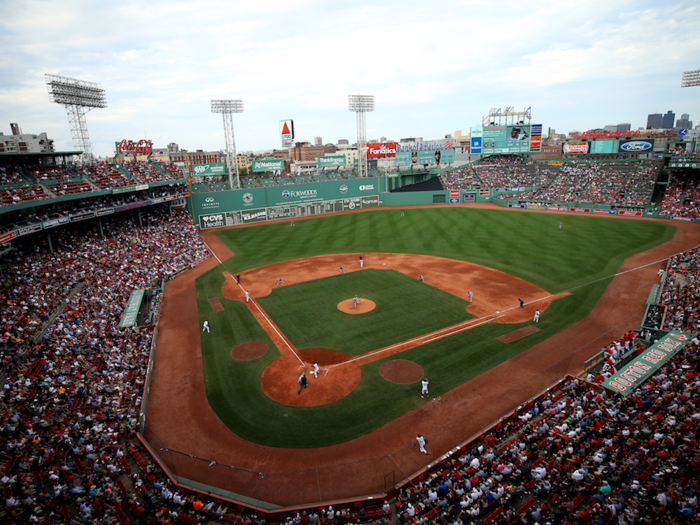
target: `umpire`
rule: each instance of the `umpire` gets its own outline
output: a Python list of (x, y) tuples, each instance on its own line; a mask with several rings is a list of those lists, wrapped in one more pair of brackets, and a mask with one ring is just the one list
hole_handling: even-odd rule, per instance
[(298, 382), (300, 386), (298, 393), (298, 395), (300, 395), (302, 391), (302, 389), (307, 388), (307, 378), (305, 374), (305, 372), (302, 372), (301, 376), (299, 377)]

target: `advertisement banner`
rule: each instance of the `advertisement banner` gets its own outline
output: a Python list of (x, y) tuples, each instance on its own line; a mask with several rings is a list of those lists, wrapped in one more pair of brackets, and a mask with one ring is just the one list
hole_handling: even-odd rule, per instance
[(551, 211), (568, 211), (568, 208), (564, 206), (550, 205), (549, 205), (547, 209)]
[(261, 160), (253, 161), (252, 166), (252, 172), (259, 172), (283, 171), (285, 163), (284, 159), (268, 159), (266, 160)]
[(620, 210), (618, 215), (633, 216), (642, 216), (642, 212), (640, 211)]
[(446, 141), (435, 143), (426, 143), (422, 142), (418, 143), (397, 143), (396, 148), (396, 153), (402, 152), (425, 151), (446, 150), (451, 148), (455, 145), (454, 141), (446, 140)]
[(15, 231), (17, 236), (21, 236), (37, 232), (42, 230), (42, 223), (37, 223), (28, 226), (17, 228)]
[(202, 215), (199, 216), (200, 224), (201, 229), (213, 228), (222, 227), (226, 225), (225, 218), (223, 213), (216, 213), (218, 214)]
[(591, 212), (590, 208), (583, 208), (577, 207), (575, 208), (573, 207), (569, 209), (570, 212), (585, 213), (589, 213)]
[(96, 214), (98, 217), (103, 216), (110, 215), (115, 213), (115, 209), (113, 208), (105, 208), (103, 209), (97, 210)]
[(530, 126), (530, 152), (537, 152), (541, 151), (541, 143), (542, 125), (535, 124)]
[(394, 142), (390, 143), (367, 144), (367, 158), (375, 158), (394, 157), (396, 156), (397, 148), (398, 143)]
[(146, 206), (146, 202), (139, 202), (137, 203), (129, 204), (121, 206), (116, 207), (115, 210), (117, 212), (127, 211), (133, 209), (139, 208), (145, 206)]
[(226, 163), (210, 163), (208, 164), (197, 164), (193, 166), (193, 172), (194, 176), (202, 177), (211, 176), (221, 176), (226, 174)]
[(648, 153), (653, 152), (655, 139), (640, 139), (638, 140), (623, 140), (619, 141), (618, 153), (634, 154), (643, 153)]
[(133, 291), (129, 298), (121, 319), (119, 325), (121, 327), (130, 327), (136, 324), (137, 317), (143, 298), (145, 292), (144, 288)]
[(480, 127), (471, 127), (471, 145), (470, 150), (472, 154), (482, 154), (482, 147), (483, 127), (479, 126)]
[(144, 184), (142, 185), (128, 186), (117, 188), (112, 189), (112, 194), (118, 194), (131, 192), (143, 190), (148, 189), (148, 184)]
[(623, 366), (621, 370), (606, 380), (602, 382), (603, 386), (613, 391), (628, 395), (649, 378), (672, 357), (683, 348), (690, 338), (682, 332), (670, 332), (656, 343), (644, 351), (634, 360)]
[(95, 216), (95, 212), (86, 212), (78, 214), (77, 214), (70, 217), (70, 221), (72, 222), (76, 222), (92, 218), (96, 217)]
[(460, 190), (456, 189), (458, 190), (449, 190), (450, 192), (450, 197), (459, 197), (460, 195)]
[(9, 242), (11, 240), (16, 237), (16, 235), (15, 231), (12, 231), (7, 233), (0, 236), (0, 244)]
[(62, 217), (60, 218), (54, 219), (46, 221), (43, 222), (43, 228), (46, 229), (69, 223), (70, 219), (67, 217)]
[(294, 126), (293, 120), (289, 119), (290, 120), (283, 120), (279, 122), (279, 126), (281, 142), (283, 148), (291, 148), (295, 137)]
[(584, 141), (570, 141), (562, 144), (561, 154), (588, 154), (590, 151), (590, 142)]
[(466, 193), (464, 194), (463, 195), (463, 202), (475, 202), (476, 198), (476, 194), (474, 193)]
[(322, 156), (317, 158), (318, 162), (318, 168), (346, 166), (346, 157), (342, 155), (337, 156)]

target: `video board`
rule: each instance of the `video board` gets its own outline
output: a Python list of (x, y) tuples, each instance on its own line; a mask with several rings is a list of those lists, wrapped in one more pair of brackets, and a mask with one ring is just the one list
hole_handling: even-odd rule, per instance
[(396, 166), (427, 165), (432, 165), (450, 163), (454, 162), (454, 149), (443, 149), (445, 150), (422, 151), (402, 152), (396, 153)]
[[(477, 144), (481, 141), (481, 153), (486, 154), (512, 154), (536, 152), (541, 151), (541, 142), (542, 124), (527, 125), (519, 124), (520, 125), (491, 126), (472, 128), (472, 137), (477, 136)], [(473, 147), (472, 152), (476, 153)]]

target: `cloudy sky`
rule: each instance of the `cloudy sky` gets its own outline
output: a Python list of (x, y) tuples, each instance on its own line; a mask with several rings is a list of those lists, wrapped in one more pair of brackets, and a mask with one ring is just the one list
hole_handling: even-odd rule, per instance
[(47, 132), (59, 151), (73, 149), (65, 108), (49, 102), (44, 75), (48, 73), (101, 83), (106, 92), (108, 108), (92, 110), (86, 117), (95, 155), (110, 155), (116, 140), (149, 138), (160, 148), (172, 141), (187, 149), (224, 149), (222, 117), (209, 111), (211, 98), (243, 99), (245, 112), (233, 117), (238, 151), (262, 150), (280, 146), (278, 120), (294, 118), (297, 140), (323, 139), (324, 143), (356, 138), (356, 116), (347, 109), (349, 93), (374, 94), (375, 111), (367, 115), (367, 137), (396, 139), (414, 136), (433, 139), (478, 125), (491, 108), (532, 108), (533, 122), (565, 132), (628, 122), (635, 128), (645, 125), (649, 112), (689, 113), (696, 126), (700, 120), (700, 87), (680, 89), (682, 71), (700, 69), (700, 2), (652, 0), (594, 0), (578, 2), (488, 0), (355, 2), (201, 0), (197, 2), (50, 0), (3, 1), (0, 28), (0, 131), (10, 133), (9, 122), (18, 122), (25, 133)]

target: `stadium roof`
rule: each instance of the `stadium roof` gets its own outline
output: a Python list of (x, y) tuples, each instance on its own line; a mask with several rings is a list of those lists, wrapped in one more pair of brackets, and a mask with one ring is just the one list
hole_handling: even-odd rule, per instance
[(0, 156), (7, 157), (11, 156), (24, 157), (36, 157), (59, 156), (65, 156), (80, 155), (84, 152), (80, 151), (69, 151), (59, 152), (54, 151), (50, 152), (0, 152)]

